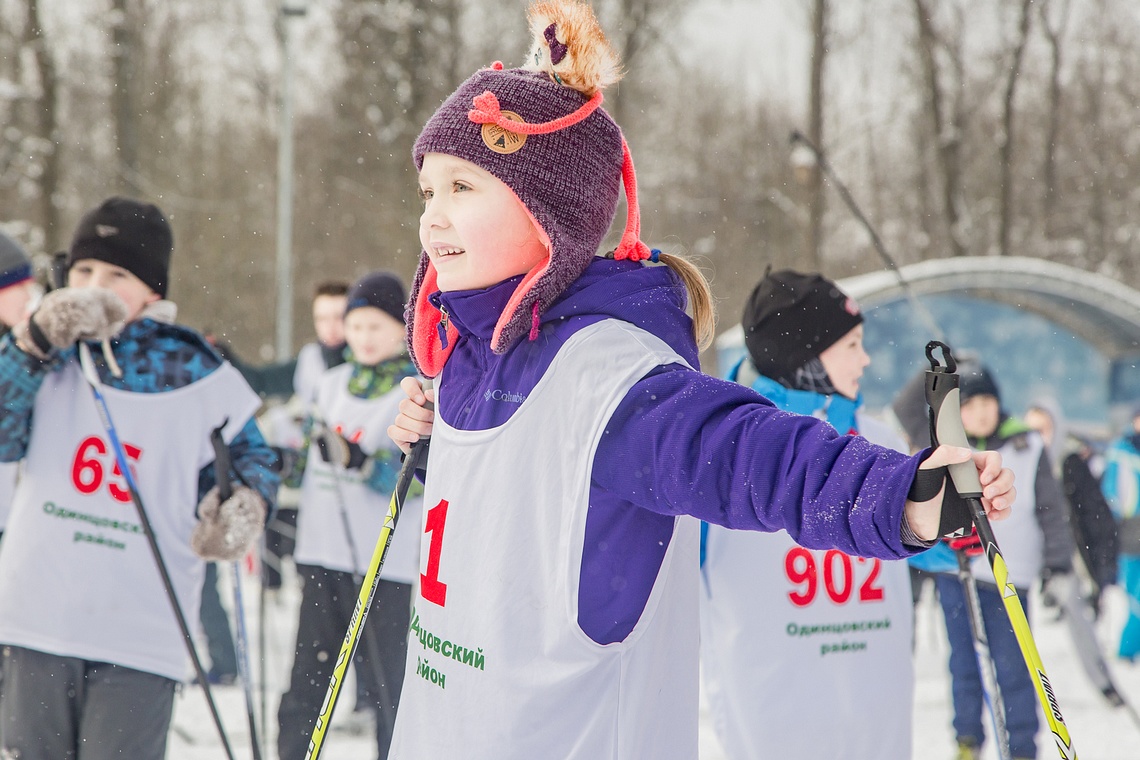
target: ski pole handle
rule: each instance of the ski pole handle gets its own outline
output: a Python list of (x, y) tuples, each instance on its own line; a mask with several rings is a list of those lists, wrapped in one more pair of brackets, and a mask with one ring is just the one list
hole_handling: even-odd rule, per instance
[[(968, 506), (975, 527), (985, 549), (985, 554), (1027, 668), (1032, 677), (1039, 702), (1061, 758), (1075, 760), (1077, 756), (1071, 736), (1062, 716), (1057, 698), (1049, 681), (1016, 588), (1009, 579), (1009, 573), (981, 499), (982, 489), (973, 460), (957, 465), (950, 465), (950, 473), (955, 487)], [(931, 436), (933, 446), (942, 443), (970, 448), (961, 421), (957, 367), (947, 345), (937, 341), (927, 343), (926, 354), (932, 369), (926, 373), (926, 392), (931, 411)], [(946, 362), (944, 367), (934, 358), (933, 351), (940, 347)]]
[[(931, 442), (934, 447), (944, 444), (964, 448), (971, 448), (961, 421), (959, 378), (956, 372), (957, 366), (948, 346), (938, 341), (931, 341), (926, 348), (926, 354), (931, 366), (925, 377), (926, 398), (931, 410)], [(947, 466), (958, 494), (965, 499), (981, 499), (982, 488), (976, 468), (972, 460)], [(935, 347), (942, 347), (945, 365), (940, 364), (933, 354)]]
[(231, 466), (231, 460), (229, 448), (224, 440), (222, 432), (229, 421), (226, 417), (219, 426), (211, 431), (210, 438), (215, 455), (215, 461), (214, 466), (216, 483), (219, 490), (219, 503), (224, 502), (232, 496), (233, 490), (229, 475)]

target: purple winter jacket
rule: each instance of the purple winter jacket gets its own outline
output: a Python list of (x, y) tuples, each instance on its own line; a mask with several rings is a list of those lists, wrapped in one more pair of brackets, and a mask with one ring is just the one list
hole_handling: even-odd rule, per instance
[[(594, 459), (579, 592), (579, 625), (592, 640), (604, 644), (624, 640), (638, 621), (671, 538), (675, 515), (687, 515), (730, 528), (767, 531), (786, 530), (798, 543), (811, 548), (837, 548), (851, 555), (897, 559), (923, 550), (902, 543), (900, 533), (906, 496), (920, 459), (879, 447), (858, 436), (838, 435), (826, 422), (781, 411), (753, 390), (674, 363), (656, 368), (636, 383), (610, 418)], [(622, 319), (658, 336), (696, 369), (699, 365), (691, 321), (684, 311), (687, 296), (679, 278), (666, 267), (597, 258), (544, 315), (537, 340), (520, 339), (504, 356), (490, 351), (491, 332), (520, 277), (483, 290), (431, 294), (430, 303), (444, 310), (460, 334), (442, 377), (446, 385), (438, 412), (451, 426), (464, 430), (485, 430), (505, 423), (535, 386), (564, 342), (581, 328), (606, 318)]]

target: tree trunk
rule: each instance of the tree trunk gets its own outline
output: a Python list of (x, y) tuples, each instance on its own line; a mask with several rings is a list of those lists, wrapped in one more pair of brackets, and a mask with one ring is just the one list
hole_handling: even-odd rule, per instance
[(966, 254), (966, 248), (961, 238), (958, 202), (961, 186), (959, 155), (961, 143), (960, 108), (952, 108), (949, 123), (945, 122), (943, 93), (939, 65), (935, 54), (938, 41), (929, 9), (923, 0), (913, 0), (919, 33), (918, 41), (920, 58), (927, 91), (926, 95), (927, 109), (936, 145), (936, 154), (942, 182), (941, 193), (942, 211), (947, 229), (947, 240), (952, 256), (962, 256)]
[[(810, 65), (808, 138), (823, 151), (824, 72), (828, 48), (828, 0), (814, 0), (811, 19), (813, 45)], [(817, 166), (809, 175), (807, 192), (808, 196), (809, 218), (805, 244), (805, 260), (812, 271), (822, 271), (822, 252), (823, 222), (825, 207), (824, 189), (822, 173)]]
[(1011, 62), (1005, 87), (1003, 103), (1002, 133), (999, 146), (1000, 180), (1000, 194), (999, 255), (1010, 255), (1009, 251), (1012, 223), (1013, 171), (1013, 152), (1016, 90), (1025, 47), (1029, 31), (1032, 0), (1022, 0), (1017, 35), (1011, 55)]
[(57, 119), (57, 104), (58, 78), (54, 60), (48, 47), (42, 27), (38, 0), (28, 0), (25, 38), (33, 52), (41, 87), (41, 98), (35, 109), (37, 135), (47, 147), (43, 159), (43, 170), (38, 182), (40, 190), (40, 219), (44, 232), (44, 246), (46, 251), (53, 252), (61, 248), (65, 240), (64, 233), (60, 228), (60, 217), (56, 200), (59, 188), (61, 158)]
[(138, 113), (135, 95), (135, 83), (137, 47), (138, 42), (130, 23), (128, 0), (112, 0), (112, 19), (111, 33), (113, 72), (113, 87), (112, 100), (118, 158), (118, 185), (126, 194), (137, 197), (142, 195), (139, 183), (139, 141), (137, 125)]
[(1055, 209), (1057, 176), (1056, 155), (1061, 110), (1062, 90), (1060, 76), (1062, 61), (1062, 43), (1068, 21), (1071, 4), (1069, 0), (1061, 0), (1059, 15), (1056, 28), (1050, 23), (1049, 12), (1050, 0), (1041, 0), (1040, 10), (1043, 30), (1050, 46), (1050, 69), (1047, 108), (1048, 112), (1042, 171), (1043, 185), (1041, 208), (1046, 239), (1055, 238), (1056, 225), (1053, 218)]

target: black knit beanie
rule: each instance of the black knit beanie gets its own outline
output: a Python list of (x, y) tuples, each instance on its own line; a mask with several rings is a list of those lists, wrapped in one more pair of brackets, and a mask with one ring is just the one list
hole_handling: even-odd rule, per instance
[(754, 364), (761, 374), (773, 378), (788, 377), (836, 342), (864, 320), (856, 302), (845, 294), (832, 282), (818, 274), (806, 274), (788, 270), (767, 273), (754, 290), (745, 307), (742, 319), (747, 349)]
[(21, 246), (14, 240), (0, 231), (0, 290), (32, 279), (33, 273), (31, 259)]
[(391, 272), (379, 271), (365, 275), (353, 284), (347, 293), (346, 315), (354, 309), (364, 307), (375, 307), (403, 323), (407, 298), (404, 286), (400, 278)]
[(80, 221), (68, 253), (67, 264), (68, 271), (81, 259), (94, 259), (121, 267), (132, 273), (162, 298), (166, 298), (170, 258), (173, 247), (172, 231), (162, 211), (155, 205), (122, 197), (111, 197), (85, 215)]
[(974, 396), (988, 395), (992, 396), (1000, 402), (1001, 398), (997, 383), (989, 369), (980, 363), (968, 362), (960, 362), (957, 369), (959, 376), (959, 400), (963, 404)]

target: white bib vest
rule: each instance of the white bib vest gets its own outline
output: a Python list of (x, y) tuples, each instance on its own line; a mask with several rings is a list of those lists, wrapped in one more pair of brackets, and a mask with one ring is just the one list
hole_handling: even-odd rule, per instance
[[(303, 479), (294, 558), (296, 562), (362, 575), (366, 572), (389, 507), (391, 494), (381, 494), (368, 487), (358, 469), (347, 470), (321, 460), (316, 444), (311, 443)], [(355, 440), (368, 455), (384, 448), (398, 451), (385, 432), (398, 414), (398, 403), (407, 395), (398, 387), (377, 399), (361, 399), (348, 392), (348, 381), (352, 371), (352, 364), (344, 364), (324, 372), (317, 387), (316, 406), (322, 420), (349, 440)], [(409, 499), (404, 505), (381, 571), (382, 580), (413, 584), (419, 573), (419, 545), (418, 528), (421, 518), (421, 499)]]
[[(815, 758), (831, 760), (909, 760), (912, 754), (913, 668), (911, 656), (913, 632), (911, 584), (907, 562), (851, 557), (837, 550), (811, 550), (797, 545), (785, 531), (767, 534), (708, 526), (701, 603), (701, 650), (702, 676), (718, 737), (732, 760)], [(862, 434), (874, 443), (905, 451), (905, 444), (883, 424), (859, 415), (858, 424)]]
[(20, 462), (5, 462), (0, 464), (0, 532), (5, 529), (11, 509), (16, 484), (21, 465)]
[[(182, 681), (190, 666), (185, 644), (137, 514), (77, 361), (48, 376), (35, 400), (33, 429), (0, 558), (0, 642), (59, 655), (116, 664)], [(195, 525), (199, 470), (214, 460), (209, 433), (228, 418), (223, 437), (230, 442), (252, 416), (261, 402), (233, 367), (227, 363), (192, 385), (161, 393), (137, 393), (101, 388), (120, 440), (132, 462), (136, 483), (186, 620), (193, 626), (197, 620), (205, 564), (190, 550), (189, 537)]]
[[(1009, 441), (999, 449), (1004, 465), (1014, 473), (1017, 493), (1008, 519), (993, 522), (992, 527), (1004, 560), (1008, 567), (1008, 578), (1018, 589), (1028, 589), (1037, 581), (1042, 567), (1044, 547), (1044, 535), (1037, 517), (1035, 506), (1035, 486), (1038, 464), (1043, 452), (1043, 442), (1036, 432), (1012, 439), (1025, 443), (1020, 448)], [(987, 558), (982, 554), (970, 560), (971, 573), (979, 580), (990, 584), (994, 584), (994, 577)]]
[[(421, 583), (409, 638), (408, 663), (390, 756), (396, 760), (422, 760), (426, 758), (604, 760), (644, 758), (690, 760), (697, 756), (697, 520), (677, 517), (673, 536), (640, 621), (624, 642), (606, 645), (595, 644), (578, 626), (578, 591), (593, 458), (608, 419), (634, 383), (655, 366), (684, 361), (662, 341), (629, 323), (608, 320), (583, 328), (564, 344), (540, 381), (505, 425), (483, 431), (459, 431), (436, 416), (429, 459), (421, 549)], [(502, 403), (521, 403), (518, 394), (504, 387)], [(446, 367), (439, 391), (446, 394)]]

